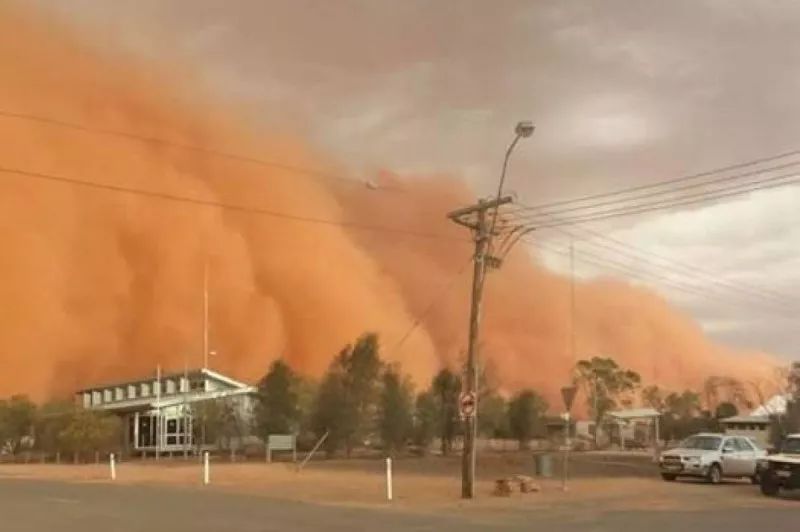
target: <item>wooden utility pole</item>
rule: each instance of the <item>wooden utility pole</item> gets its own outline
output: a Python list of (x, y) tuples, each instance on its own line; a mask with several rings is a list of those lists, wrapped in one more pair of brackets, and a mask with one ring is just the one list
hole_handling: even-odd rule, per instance
[(487, 217), (488, 212), (512, 201), (511, 197), (503, 197), (492, 200), (480, 200), (478, 204), (453, 211), (447, 215), (454, 222), (469, 228), (474, 232), (475, 248), (469, 328), (466, 374), (463, 382), (462, 405), (471, 403), (472, 407), (468, 410), (462, 409), (462, 415), (464, 422), (464, 444), (462, 454), (462, 498), (474, 498), (476, 457), (478, 374), (477, 352), (478, 348), (482, 295), (487, 263), (499, 264), (499, 260), (488, 255), (492, 236)]

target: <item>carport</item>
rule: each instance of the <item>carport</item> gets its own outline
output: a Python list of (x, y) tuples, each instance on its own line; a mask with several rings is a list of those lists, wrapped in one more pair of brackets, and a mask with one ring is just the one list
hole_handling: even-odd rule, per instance
[(608, 412), (605, 416), (614, 423), (619, 429), (621, 450), (625, 450), (624, 428), (633, 426), (638, 422), (642, 422), (649, 430), (649, 440), (656, 450), (659, 446), (659, 420), (661, 413), (655, 409), (649, 408), (642, 408), (638, 409), (630, 409)]

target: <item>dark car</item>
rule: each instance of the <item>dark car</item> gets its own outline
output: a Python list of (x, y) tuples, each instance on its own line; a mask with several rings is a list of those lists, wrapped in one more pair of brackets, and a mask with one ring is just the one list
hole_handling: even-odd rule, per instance
[(784, 439), (780, 447), (780, 452), (769, 456), (759, 461), (759, 472), (761, 491), (765, 496), (775, 496), (783, 489), (788, 490), (800, 488), (800, 434), (793, 434)]

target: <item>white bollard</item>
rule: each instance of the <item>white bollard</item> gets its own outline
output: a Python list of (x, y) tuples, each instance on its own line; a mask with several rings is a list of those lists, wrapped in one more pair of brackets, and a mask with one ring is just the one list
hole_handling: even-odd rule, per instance
[(205, 451), (203, 455), (203, 481), (204, 485), (208, 485), (210, 482), (209, 459), (209, 452)]
[(386, 458), (386, 495), (388, 501), (392, 501), (393, 497), (392, 480), (392, 462), (391, 458)]
[(116, 468), (115, 457), (114, 453), (111, 453), (109, 458), (110, 472), (110, 476), (111, 480), (116, 480)]

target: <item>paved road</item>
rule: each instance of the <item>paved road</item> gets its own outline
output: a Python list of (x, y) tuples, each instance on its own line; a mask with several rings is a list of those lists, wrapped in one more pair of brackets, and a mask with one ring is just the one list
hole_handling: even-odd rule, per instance
[(798, 531), (800, 524), (800, 503), (777, 509), (742, 509), (701, 512), (626, 512), (585, 515), (579, 520), (562, 511), (539, 513), (519, 511), (488, 515), (471, 514), (468, 518), (457, 515), (423, 515), (390, 510), (329, 507), (272, 500), (262, 497), (193, 489), (99, 484), (68, 484), (30, 480), (0, 479), (0, 530), (6, 532), (251, 532), (320, 530), (341, 531), (381, 530), (442, 531), (470, 532), (480, 530), (602, 531), (718, 531), (733, 532), (759, 530), (766, 532)]

